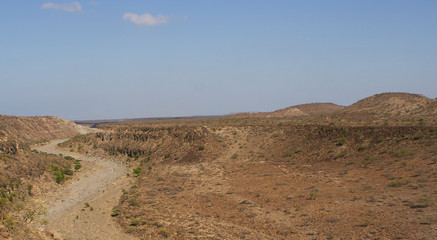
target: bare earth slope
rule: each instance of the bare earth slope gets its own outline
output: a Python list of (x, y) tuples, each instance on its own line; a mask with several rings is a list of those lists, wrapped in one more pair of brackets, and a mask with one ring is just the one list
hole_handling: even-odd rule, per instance
[(74, 123), (57, 117), (23, 117), (0, 115), (0, 131), (12, 138), (24, 143), (33, 143), (37, 141), (55, 139), (68, 138), (86, 132), (85, 128)]
[(86, 156), (61, 150), (55, 146), (63, 140), (56, 140), (45, 146), (38, 147), (37, 150), (50, 153), (69, 155), (82, 160), (85, 166), (81, 173), (61, 189), (47, 197), (45, 204), (48, 210), (47, 215), (48, 224), (45, 229), (54, 234), (55, 237), (65, 239), (135, 239), (123, 233), (125, 232), (111, 219), (111, 213), (113, 206), (117, 204), (122, 191), (122, 187), (128, 184), (128, 180), (124, 177), (126, 173), (125, 167), (110, 160), (97, 157)]

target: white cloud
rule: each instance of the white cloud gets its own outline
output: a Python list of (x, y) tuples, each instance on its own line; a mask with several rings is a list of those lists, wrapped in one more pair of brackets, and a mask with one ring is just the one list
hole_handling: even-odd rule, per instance
[(155, 16), (155, 17), (150, 14), (147, 13), (140, 15), (128, 12), (123, 15), (123, 19), (126, 21), (129, 21), (135, 24), (140, 25), (152, 26), (169, 23), (168, 22), (168, 16), (160, 15)]
[(76, 1), (75, 1), (71, 3), (60, 4), (52, 3), (53, 2), (44, 3), (42, 6), (43, 9), (47, 9), (51, 8), (64, 11), (73, 12), (82, 12), (82, 7), (80, 3)]

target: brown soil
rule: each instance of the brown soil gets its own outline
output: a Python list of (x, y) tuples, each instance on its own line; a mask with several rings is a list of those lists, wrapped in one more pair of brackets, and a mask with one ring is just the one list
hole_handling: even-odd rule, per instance
[[(32, 152), (25, 145), (62, 136), (70, 137), (81, 128), (57, 118), (36, 118), (32, 119), (0, 116), (0, 166), (2, 195), (0, 199), (0, 238), (23, 239), (155, 239), (163, 238), (178, 239), (437, 239), (437, 168), (436, 101), (420, 95), (397, 93), (388, 93), (368, 97), (346, 108), (332, 104), (318, 104), (300, 105), (272, 113), (192, 120), (102, 123), (98, 125), (103, 131), (77, 136), (62, 144), (63, 150), (56, 147), (57, 141), (37, 149), (43, 153)], [(60, 184), (54, 182), (53, 167), (68, 169), (73, 162), (59, 156), (60, 153), (82, 159), (83, 167)], [(29, 183), (33, 183), (32, 194), (25, 192)], [(28, 213), (33, 213), (32, 219), (26, 218)], [(26, 227), (29, 222), (35, 230)]]
[[(126, 124), (112, 125), (112, 132), (87, 136), (69, 141), (73, 148), (79, 144), (85, 145), (82, 151), (95, 151), (101, 154), (117, 155), (119, 161), (129, 161), (131, 168), (141, 166), (142, 172), (137, 176), (132, 173), (134, 183), (129, 190), (125, 191), (119, 202), (116, 219), (131, 235), (146, 239), (152, 239), (168, 237), (172, 239), (367, 239), (435, 239), (437, 235), (435, 228), (437, 213), (435, 183), (437, 179), (437, 144), (434, 127), (402, 126), (368, 127), (308, 125), (285, 125), (281, 122), (245, 126), (216, 124), (208, 126), (207, 122), (192, 123), (188, 126), (182, 126), (176, 121), (173, 126)], [(138, 159), (133, 158), (138, 153)]]

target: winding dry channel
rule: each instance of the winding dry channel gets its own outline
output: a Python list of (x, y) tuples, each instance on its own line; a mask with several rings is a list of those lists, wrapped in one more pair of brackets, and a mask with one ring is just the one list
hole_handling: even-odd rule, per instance
[[(39, 151), (56, 154), (69, 155), (77, 159), (82, 159), (84, 167), (69, 181), (64, 184), (60, 190), (44, 199), (43, 202), (47, 210), (47, 215), (44, 217), (48, 220), (48, 224), (44, 227), (46, 231), (53, 233), (55, 238), (64, 239), (121, 239), (125, 240), (134, 239), (132, 236), (125, 234), (122, 228), (114, 222), (110, 215), (113, 207), (117, 204), (123, 188), (128, 186), (129, 181), (126, 177), (126, 167), (111, 160), (99, 157), (87, 156), (77, 153), (68, 152), (61, 149), (57, 148), (57, 144), (66, 140), (55, 140), (44, 146), (40, 146), (35, 148)], [(91, 207), (84, 207), (85, 203)]]

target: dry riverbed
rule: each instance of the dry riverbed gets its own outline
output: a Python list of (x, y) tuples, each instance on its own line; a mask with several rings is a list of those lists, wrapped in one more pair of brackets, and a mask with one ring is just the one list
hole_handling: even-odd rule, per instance
[(42, 216), (47, 224), (43, 226), (39, 225), (33, 226), (46, 234), (47, 237), (61, 239), (133, 239), (132, 236), (125, 234), (122, 228), (114, 222), (111, 216), (112, 208), (117, 205), (123, 188), (127, 188), (129, 184), (129, 180), (126, 176), (127, 170), (125, 166), (104, 158), (92, 156), (87, 156), (76, 153), (68, 152), (57, 147), (57, 144), (66, 140), (55, 140), (44, 146), (40, 146), (35, 148), (39, 151), (56, 154), (68, 155), (80, 160), (81, 158), (83, 167), (69, 181), (65, 182), (61, 189), (57, 191), (44, 196), (39, 200), (46, 209), (46, 215)]

